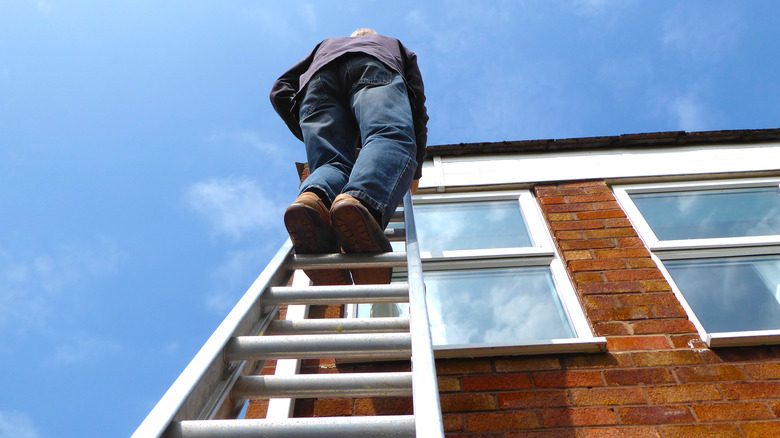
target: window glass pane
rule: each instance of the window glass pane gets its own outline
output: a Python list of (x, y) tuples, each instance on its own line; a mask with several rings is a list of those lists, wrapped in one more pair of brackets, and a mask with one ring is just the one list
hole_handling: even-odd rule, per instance
[(630, 194), (632, 199), (656, 235), (661, 240), (693, 239), (771, 235), (780, 234), (780, 198), (777, 187), (771, 188), (757, 188), (645, 194)]
[(702, 261), (666, 261), (665, 265), (680, 290), (703, 326), (709, 332), (724, 332), (780, 329), (780, 256), (744, 258), (736, 257)]
[(517, 200), (500, 201), (432, 204), (423, 204), (414, 206), (420, 250), (432, 253), (451, 250), (489, 249), (533, 246)]
[(483, 343), (514, 344), (538, 340), (573, 338), (574, 334), (557, 295), (549, 268), (513, 268), (509, 269), (493, 269), (426, 272), (425, 277), (429, 315), (434, 345), (478, 344)]

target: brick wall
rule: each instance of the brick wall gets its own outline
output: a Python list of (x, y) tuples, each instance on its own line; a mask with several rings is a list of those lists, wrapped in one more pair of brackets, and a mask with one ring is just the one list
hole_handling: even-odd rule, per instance
[[(707, 348), (604, 181), (584, 182), (536, 186), (534, 191), (595, 335), (607, 337), (607, 353), (437, 360), (443, 417), (448, 437), (665, 437), (780, 437), (780, 347), (727, 348), (714, 350)], [(382, 413), (405, 413), (411, 409), (407, 401), (318, 400), (300, 402), (295, 415), (359, 415), (372, 410)], [(324, 362), (307, 362), (307, 372), (339, 372), (339, 364)]]

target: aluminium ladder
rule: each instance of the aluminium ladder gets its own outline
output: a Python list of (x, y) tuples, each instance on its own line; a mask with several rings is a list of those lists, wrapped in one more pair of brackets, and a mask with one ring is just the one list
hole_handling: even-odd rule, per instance
[[(295, 255), (289, 239), (134, 433), (133, 438), (160, 437), (202, 438), (213, 437), (394, 437), (436, 438), (444, 435), (420, 258), (410, 192), (404, 196), (406, 251), (369, 255), (353, 254)], [(414, 415), (395, 415), (272, 419), (270, 411), (290, 410), (294, 398), (374, 397), (409, 396), (413, 399)], [(351, 267), (408, 267), (408, 284), (331, 286), (301, 286), (294, 281), (292, 287), (285, 287), (293, 270)], [(279, 372), (296, 360), (318, 358), (365, 358), (394, 360), (411, 357), (411, 373), (388, 373), (299, 374)], [(303, 319), (289, 320), (300, 304), (395, 303), (408, 301), (410, 318), (328, 319)], [(270, 398), (267, 419), (236, 419), (249, 399)], [(257, 376), (267, 360), (277, 359), (277, 375)], [(274, 320), (280, 305), (288, 305), (288, 320)]]

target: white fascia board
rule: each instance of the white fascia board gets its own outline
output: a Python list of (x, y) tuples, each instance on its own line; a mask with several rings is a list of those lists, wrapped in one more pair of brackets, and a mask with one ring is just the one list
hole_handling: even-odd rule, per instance
[(442, 190), (453, 187), (539, 183), (591, 179), (613, 179), (645, 177), (670, 177), (686, 175), (699, 175), (720, 173), (780, 171), (780, 143), (766, 143), (754, 146), (738, 145), (697, 146), (666, 148), (628, 149), (522, 154), (451, 156), (436, 157), (425, 162), (420, 187)]

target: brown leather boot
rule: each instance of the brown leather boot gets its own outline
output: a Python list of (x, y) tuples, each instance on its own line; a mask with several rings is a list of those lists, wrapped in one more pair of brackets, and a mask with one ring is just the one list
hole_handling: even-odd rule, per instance
[[(392, 248), (380, 225), (367, 209), (360, 201), (348, 194), (340, 194), (334, 201), (330, 211), (331, 225), (337, 239), (345, 253), (374, 253), (391, 252)], [(352, 277), (355, 284), (389, 284), (393, 268), (367, 268), (365, 269), (351, 269)]]
[[(313, 192), (304, 192), (288, 207), (284, 215), (284, 222), (297, 254), (323, 254), (340, 252), (339, 246), (330, 224), (329, 212), (322, 200)], [(349, 271), (344, 269), (336, 270), (319, 270), (309, 269), (304, 271), (312, 281), (314, 285), (343, 285), (352, 284)]]

